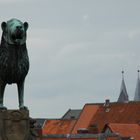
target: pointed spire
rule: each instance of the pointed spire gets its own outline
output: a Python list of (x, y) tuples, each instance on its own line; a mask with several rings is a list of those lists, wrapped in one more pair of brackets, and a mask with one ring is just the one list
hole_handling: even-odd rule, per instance
[(140, 70), (138, 70), (138, 77), (136, 87), (135, 94), (134, 101), (140, 101), (140, 81), (139, 74)]
[(122, 72), (122, 80), (124, 80), (124, 71), (122, 70), (121, 74)]
[(122, 81), (121, 85), (120, 94), (118, 100), (118, 102), (125, 102), (129, 101), (129, 99), (126, 88), (124, 80), (124, 71), (122, 71)]

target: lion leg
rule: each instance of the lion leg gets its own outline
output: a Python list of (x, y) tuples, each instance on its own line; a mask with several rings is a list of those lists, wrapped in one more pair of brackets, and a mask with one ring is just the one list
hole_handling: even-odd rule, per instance
[(24, 106), (24, 80), (23, 82), (17, 83), (18, 91), (19, 107), (21, 109), (26, 109), (28, 108)]
[(0, 109), (5, 109), (7, 108), (3, 106), (3, 104), (4, 92), (6, 84), (2, 82), (0, 84)]

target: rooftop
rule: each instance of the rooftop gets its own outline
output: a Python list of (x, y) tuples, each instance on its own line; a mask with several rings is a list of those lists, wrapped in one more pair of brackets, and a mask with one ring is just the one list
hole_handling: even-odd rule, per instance
[(122, 136), (125, 137), (129, 137), (133, 136), (135, 140), (139, 140), (140, 138), (140, 126), (137, 124), (123, 124), (115, 123), (111, 123), (105, 126), (106, 130), (108, 127), (112, 132), (112, 133), (116, 132), (114, 133), (118, 133)]
[(71, 132), (75, 124), (76, 120), (47, 120), (45, 123), (43, 130), (43, 134), (67, 134)]

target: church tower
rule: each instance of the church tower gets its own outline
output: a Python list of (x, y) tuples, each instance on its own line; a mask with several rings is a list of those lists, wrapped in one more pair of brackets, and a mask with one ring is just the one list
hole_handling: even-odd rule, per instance
[(129, 100), (129, 99), (126, 88), (124, 80), (124, 71), (122, 71), (122, 81), (121, 85), (120, 94), (117, 102), (128, 102)]
[(140, 82), (139, 73), (140, 71), (138, 69), (138, 77), (136, 87), (134, 99), (134, 101), (140, 101)]

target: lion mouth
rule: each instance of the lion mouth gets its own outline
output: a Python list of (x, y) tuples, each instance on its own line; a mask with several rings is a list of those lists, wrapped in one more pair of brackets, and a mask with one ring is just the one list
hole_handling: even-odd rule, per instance
[(21, 35), (12, 35), (12, 39), (14, 40), (18, 39), (22, 39), (24, 37)]
[(15, 45), (19, 45), (23, 39), (24, 37), (23, 33), (19, 33), (21, 34), (13, 34), (11, 37), (12, 41)]
[(19, 39), (23, 39), (23, 35), (24, 37), (23, 32), (22, 30), (18, 30), (13, 34), (12, 35), (12, 39), (14, 40)]

